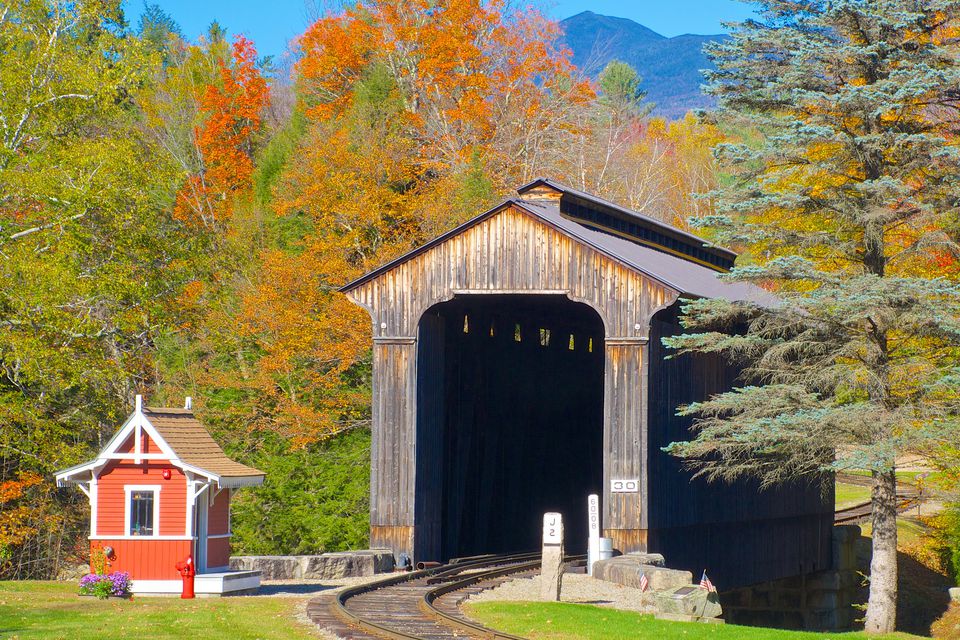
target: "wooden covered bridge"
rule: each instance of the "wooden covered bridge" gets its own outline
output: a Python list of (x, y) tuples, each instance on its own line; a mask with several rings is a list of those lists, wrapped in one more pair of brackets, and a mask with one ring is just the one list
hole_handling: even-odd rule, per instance
[(726, 485), (694, 481), (661, 447), (688, 437), (689, 420), (675, 416), (676, 407), (731, 387), (737, 372), (716, 357), (688, 356), (666, 360), (661, 338), (679, 331), (678, 312), (681, 297), (712, 297), (769, 302), (771, 295), (751, 285), (724, 282), (717, 277), (732, 266), (736, 254), (647, 216), (542, 178), (520, 188), (514, 197), (341, 289), (371, 314), (374, 340), (371, 544), (424, 560), (538, 548), (541, 514), (552, 510), (564, 513), (569, 551), (586, 544), (586, 496), (602, 494), (602, 529), (617, 550), (663, 552), (671, 567), (708, 571), (726, 589), (829, 567), (833, 496), (818, 485), (797, 485), (762, 491), (749, 482)]

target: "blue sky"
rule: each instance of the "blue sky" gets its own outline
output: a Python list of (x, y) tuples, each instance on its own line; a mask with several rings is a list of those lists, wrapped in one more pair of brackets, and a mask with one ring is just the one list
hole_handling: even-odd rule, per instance
[[(232, 34), (242, 33), (254, 41), (260, 53), (278, 55), (285, 51), (287, 41), (303, 31), (325, 3), (321, 0), (155, 0), (180, 24), (185, 36), (194, 40), (215, 18)], [(612, 0), (548, 0), (541, 2), (535, 1), (531, 3), (542, 8), (547, 14), (557, 19), (565, 18), (585, 10), (608, 15), (629, 18), (667, 36), (689, 33), (709, 34), (721, 32), (721, 21), (743, 19), (751, 13), (748, 6), (735, 0), (635, 0), (631, 2)], [(135, 25), (144, 5), (143, 0), (123, 0), (129, 18)]]

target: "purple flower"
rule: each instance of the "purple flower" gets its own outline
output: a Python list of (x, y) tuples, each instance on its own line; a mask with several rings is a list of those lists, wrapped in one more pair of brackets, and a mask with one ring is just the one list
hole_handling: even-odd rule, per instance
[(118, 596), (127, 595), (130, 591), (131, 583), (129, 574), (126, 572), (113, 572), (106, 577), (112, 582), (111, 594)]
[(99, 597), (116, 596), (125, 596), (130, 594), (131, 590), (132, 582), (127, 572), (114, 572), (107, 575), (92, 574), (88, 574), (82, 577), (79, 585), (81, 594), (94, 595)]

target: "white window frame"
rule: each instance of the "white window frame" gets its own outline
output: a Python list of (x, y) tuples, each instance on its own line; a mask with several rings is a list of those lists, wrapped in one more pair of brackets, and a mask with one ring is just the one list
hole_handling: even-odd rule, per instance
[[(124, 519), (124, 536), (128, 536), (134, 539), (145, 538), (155, 538), (160, 537), (160, 497), (161, 485), (124, 485), (125, 498)], [(150, 491), (154, 493), (153, 503), (153, 529), (154, 531), (152, 535), (133, 535), (130, 529), (131, 525), (131, 494), (135, 491), (141, 492), (146, 491)]]

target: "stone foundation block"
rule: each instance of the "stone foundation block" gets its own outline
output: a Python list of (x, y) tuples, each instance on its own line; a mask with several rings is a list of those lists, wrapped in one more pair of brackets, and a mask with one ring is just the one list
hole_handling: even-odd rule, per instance
[[(594, 564), (593, 573), (594, 578), (632, 587), (639, 588), (641, 575), (646, 574), (649, 584), (649, 588), (653, 591), (660, 591), (682, 586), (689, 586), (692, 582), (692, 574), (688, 571), (679, 571), (663, 567), (663, 557), (658, 554), (629, 554), (599, 561)], [(656, 561), (660, 564), (651, 564)]]
[(394, 567), (394, 558), (391, 550), (376, 549), (344, 552), (335, 552), (319, 555), (281, 556), (233, 556), (230, 560), (230, 569), (235, 570), (260, 570), (263, 580), (289, 580), (306, 579), (313, 580), (368, 576), (392, 571)]
[(653, 593), (658, 614), (677, 615), (695, 618), (718, 618), (723, 612), (716, 593), (710, 592), (696, 585), (687, 584), (683, 586)]
[(831, 535), (832, 553), (832, 569), (838, 571), (855, 571), (858, 566), (858, 545), (861, 538), (861, 528), (856, 525), (841, 525), (833, 527)]
[(837, 590), (841, 589), (841, 580), (840, 573), (836, 571), (826, 571), (810, 575), (807, 580), (807, 590)]
[(305, 556), (302, 561), (302, 577), (306, 579), (337, 579), (346, 577), (369, 576), (393, 570), (393, 556), (391, 551), (359, 551), (350, 552), (329, 553), (318, 556)]
[(713, 624), (724, 624), (724, 620), (719, 618), (706, 618), (677, 614), (657, 613), (653, 616), (657, 619), (672, 621), (689, 622), (697, 622)]
[(840, 605), (838, 591), (814, 591), (808, 595), (807, 602), (809, 606), (815, 609), (819, 609), (836, 610)]
[(245, 571), (256, 570), (260, 571), (262, 580), (279, 580), (300, 579), (302, 570), (299, 556), (233, 556), (230, 560), (230, 569), (234, 571)]

